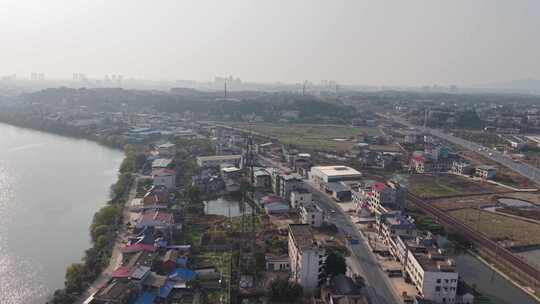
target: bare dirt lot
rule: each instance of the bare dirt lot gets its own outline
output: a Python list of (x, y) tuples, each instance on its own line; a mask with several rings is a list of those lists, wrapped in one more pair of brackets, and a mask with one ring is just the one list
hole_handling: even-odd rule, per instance
[(540, 193), (534, 192), (535, 193), (523, 192), (514, 192), (512, 193), (492, 194), (463, 197), (433, 199), (432, 202), (436, 207), (442, 210), (454, 210), (468, 208), (479, 208), (486, 205), (495, 204), (500, 197), (513, 198), (524, 200), (535, 204), (540, 205)]
[(501, 242), (505, 242), (505, 245), (510, 246), (531, 245), (540, 244), (540, 224), (537, 224), (506, 216), (476, 209), (461, 209), (448, 212), (454, 217), (465, 223), (472, 228), (483, 233), (492, 239)]
[(447, 174), (435, 176), (426, 174), (421, 175), (412, 175), (409, 182), (410, 183), (409, 188), (411, 192), (423, 197), (430, 198), (454, 195), (490, 193), (496, 193), (507, 192), (508, 190), (502, 187), (490, 184), (477, 182), (467, 178), (459, 176)]

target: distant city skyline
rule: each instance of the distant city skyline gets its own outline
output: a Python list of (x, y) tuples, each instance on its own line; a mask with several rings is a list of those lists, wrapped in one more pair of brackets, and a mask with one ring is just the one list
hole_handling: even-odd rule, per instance
[(91, 79), (113, 74), (149, 80), (165, 80), (190, 79), (200, 81), (212, 81), (215, 76), (234, 75), (251, 82), (268, 83), (276, 82), (295, 83), (328, 79), (347, 85), (394, 86), (450, 85), (467, 86), (540, 77), (540, 39), (540, 2), (532, 0), (502, 1), (334, 1), (301, 0), (295, 1), (184, 1), (164, 0), (159, 3), (121, 0), (115, 1), (52, 0), (45, 2), (35, 0), (4, 0), (0, 5), (0, 34), (3, 40), (3, 49), (0, 58), (0, 76), (12, 74), (28, 77), (33, 73), (43, 73), (46, 79), (71, 78), (74, 73), (84, 73)]

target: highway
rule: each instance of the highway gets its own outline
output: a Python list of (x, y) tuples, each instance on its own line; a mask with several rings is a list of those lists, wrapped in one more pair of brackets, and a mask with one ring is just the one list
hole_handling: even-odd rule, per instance
[(488, 148), (474, 142), (468, 141), (443, 132), (440, 130), (431, 128), (415, 126), (401, 118), (396, 116), (390, 116), (379, 114), (388, 119), (390, 119), (408, 127), (419, 129), (433, 136), (440, 138), (449, 142), (460, 146), (468, 150), (473, 151), (504, 166), (529, 179), (536, 183), (540, 183), (540, 169), (537, 168), (524, 163), (514, 161), (509, 157), (502, 153)]

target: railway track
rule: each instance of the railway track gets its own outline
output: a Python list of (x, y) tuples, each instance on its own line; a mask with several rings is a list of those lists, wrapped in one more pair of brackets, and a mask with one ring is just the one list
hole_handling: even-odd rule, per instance
[(475, 243), (485, 250), (491, 252), (494, 258), (499, 263), (503, 263), (506, 267), (510, 266), (514, 271), (520, 274), (519, 280), (528, 283), (534, 286), (540, 286), (540, 271), (524, 261), (520, 258), (482, 233), (474, 230), (468, 226), (445, 213), (445, 212), (433, 206), (420, 197), (409, 192), (408, 195), (408, 199), (415, 205), (423, 211), (433, 217), (437, 222), (454, 230), (461, 234), (471, 241)]

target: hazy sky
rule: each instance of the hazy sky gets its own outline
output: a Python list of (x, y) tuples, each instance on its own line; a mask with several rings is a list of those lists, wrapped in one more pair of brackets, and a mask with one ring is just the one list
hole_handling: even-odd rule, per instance
[(334, 79), (341, 83), (379, 85), (472, 84), (533, 77), (540, 78), (540, 0), (500, 0), (444, 0), (346, 1), (332, 0), (322, 1), (236, 0), (198, 1), (164, 0), (0, 0), (0, 75), (15, 73), (27, 77), (31, 71), (45, 72), (48, 77), (71, 77), (72, 72), (83, 72), (92, 77), (102, 78), (104, 74), (120, 74), (140, 78), (209, 80), (218, 75), (234, 75), (246, 80), (300, 82), (304, 80)]

